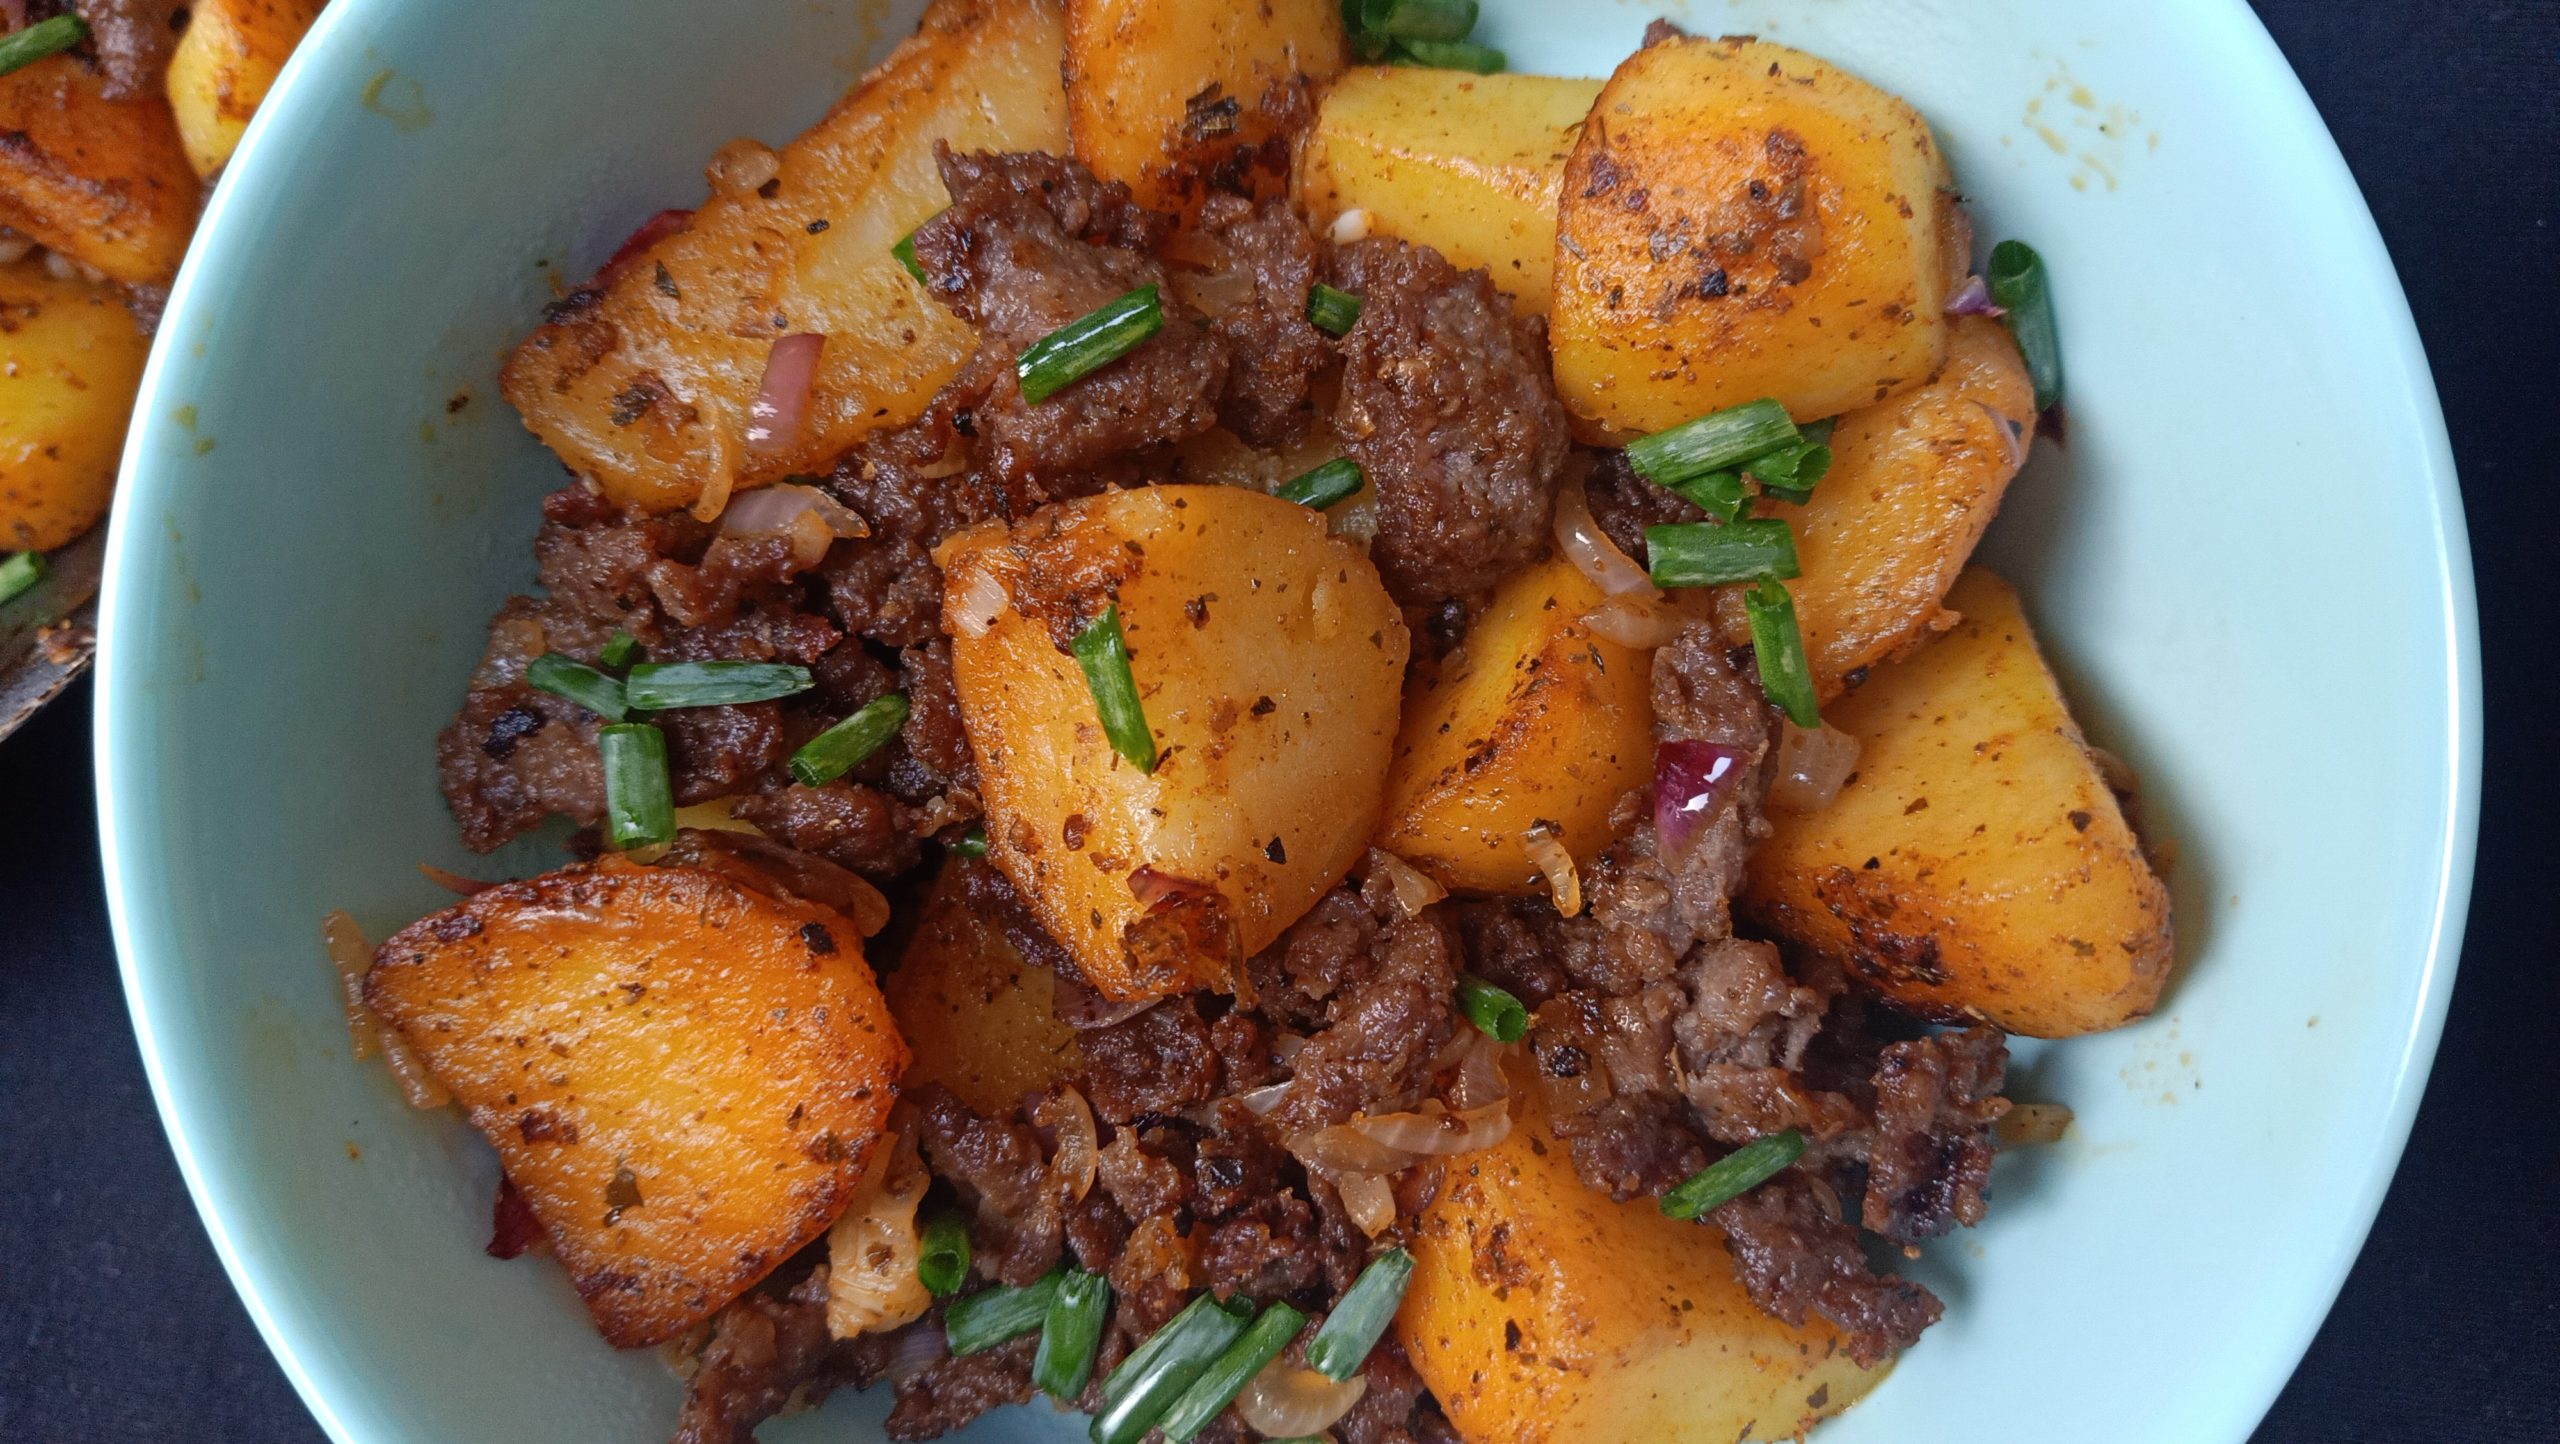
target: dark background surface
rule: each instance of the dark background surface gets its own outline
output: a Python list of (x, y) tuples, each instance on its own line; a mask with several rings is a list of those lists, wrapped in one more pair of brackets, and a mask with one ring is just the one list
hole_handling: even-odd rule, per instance
[[(2257, 8), (2314, 96), (2363, 186), (2402, 274), (2436, 371), (2460, 466), (2478, 575), (2489, 701), (2482, 844), (2467, 944), (2443, 1044), (2408, 1153), (2368, 1246), (2306, 1361), (2260, 1431), (2261, 1441), (2560, 1441), (2560, 1070), (2550, 1038), (2555, 960), (2536, 920), (2552, 883), (2533, 879), (2553, 850), (2536, 817), (2559, 799), (2545, 721), (2522, 704), (2559, 615), (2552, 561), (2560, 527), (2560, 238), (2560, 0), (2257, 0)], [(126, 1021), (104, 916), (89, 777), (90, 690), (85, 683), (0, 750), (0, 898), (0, 1344), (0, 1441), (318, 1441), (321, 1436), (262, 1346), (211, 1253), (161, 1134)]]

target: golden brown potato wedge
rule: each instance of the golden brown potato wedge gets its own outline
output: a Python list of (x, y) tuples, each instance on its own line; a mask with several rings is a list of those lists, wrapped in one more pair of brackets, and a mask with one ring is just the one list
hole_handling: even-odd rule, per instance
[(189, 9), (188, 25), (171, 56), (166, 77), (167, 94), (188, 159), (200, 176), (211, 178), (231, 158), (245, 126), (327, 0), (197, 0)]
[(0, 268), (0, 551), (52, 549), (84, 533), (103, 515), (111, 495), (148, 343), (125, 305), (103, 288), (55, 277), (31, 257)]
[(1968, 570), (1947, 600), (1962, 622), (1829, 707), (1826, 720), (1864, 743), (1855, 774), (1827, 810), (1804, 816), (1772, 812), (1775, 833), (1752, 855), (1744, 908), (1782, 940), (1832, 957), (1902, 1006), (1940, 1020), (1982, 1019), (2011, 1032), (2056, 1038), (2118, 1027), (2150, 1012), (2172, 966), (2171, 904), (2042, 659), (2013, 591), (1987, 570)]
[(1790, 1326), (1758, 1310), (1743, 1289), (1720, 1234), (1710, 1225), (1669, 1220), (1650, 1199), (1619, 1203), (1586, 1187), (1533, 1105), (1534, 1089), (1514, 1093), (1514, 1106), (1526, 1111), (1503, 1144), (1450, 1160), (1441, 1191), (1419, 1218), (1411, 1248), (1417, 1265), (1395, 1327), (1415, 1368), (1469, 1444), (1582, 1444), (1586, 1441), (1660, 1441), (1664, 1444), (1715, 1444), (1788, 1438), (1863, 1396), (1886, 1372), (1858, 1368), (1825, 1323)]
[(947, 864), (924, 902), (915, 933), (882, 984), (889, 1008), (914, 1055), (907, 1084), (941, 1083), (982, 1115), (1003, 1116), (1026, 1096), (1083, 1068), (1077, 1032), (1055, 1015), (1055, 975), (1026, 961), (995, 920), (969, 905), (964, 870), (986, 866), (971, 860)]
[[(1167, 486), (1111, 492), (1049, 507), (1009, 529), (999, 523), (958, 533), (939, 550), (960, 709), (978, 758), (992, 860), (1102, 995), (1124, 1001), (1231, 983), (1240, 958), (1265, 946), (1348, 871), (1369, 845), (1395, 735), (1408, 632), (1368, 557), (1308, 508), (1239, 487)], [(1085, 676), (1063, 642), (1115, 604), (1160, 761), (1150, 774), (1121, 759), (1103, 733)]]
[(1377, 843), (1454, 889), (1511, 893), (1544, 892), (1547, 884), (1522, 842), (1534, 824), (1550, 823), (1577, 863), (1586, 865), (1613, 840), (1608, 815), (1624, 793), (1649, 781), (1654, 759), (1649, 653), (1597, 636), (1582, 619), (1605, 598), (1570, 562), (1556, 557), (1506, 578), (1466, 635), (1462, 651), (1408, 698)]
[(1947, 264), (1942, 231), (1954, 221), (1947, 166), (1924, 119), (1903, 101), (1802, 52), (1752, 40), (1673, 37), (1649, 45), (1621, 65), (1601, 94), (1564, 174), (1552, 332), (1558, 388), (1590, 440), (1656, 431), (1735, 404), (1774, 396), (1801, 420), (1829, 416), (1888, 397), (1935, 374), (1944, 355)]
[(908, 1059), (847, 919), (829, 910), (760, 893), (722, 875), (681, 867), (645, 868), (614, 860), (491, 888), (405, 929), (384, 944), (363, 988), (368, 1005), (412, 1045), (496, 1149), (508, 1177), (534, 1210), (606, 1340), (627, 1347), (657, 1343), (692, 1328), (827, 1228), (855, 1191)]
[(1187, 215), (1216, 187), (1276, 197), (1288, 183), (1284, 128), (1304, 110), (1303, 88), (1338, 74), (1347, 58), (1338, 0), (1259, 0), (1253, 4), (1205, 4), (1195, 0), (1066, 0), (1065, 82), (1073, 153), (1099, 176), (1127, 184), (1142, 205)]
[[(1057, 73), (1063, 32), (1056, 0), (935, 0), (916, 35), (903, 43), (820, 123), (782, 149), (769, 182), (752, 154), (714, 169), (727, 179), (681, 231), (661, 239), (568, 301), (516, 351), (503, 373), (504, 392), (538, 437), (617, 500), (657, 510), (725, 499), (727, 489), (825, 469), (835, 456), (870, 431), (910, 421), (974, 349), (974, 333), (937, 305), (891, 254), (901, 239), (948, 203), (932, 154), (939, 140), (961, 150), (1064, 150), (1064, 97)], [(799, 332), (827, 337), (799, 444), (757, 456), (747, 451), (746, 428), (776, 338)]]
[(1940, 603), (1960, 575), (2023, 460), (2036, 424), (2032, 385), (2006, 328), (1986, 317), (1954, 319), (1946, 365), (1928, 385), (1841, 417), (1833, 436), (1834, 463), (1803, 507), (1768, 499), (1761, 511), (1791, 522), (1804, 575), (1791, 585), (1817, 690), (1826, 701), (1842, 693), (1851, 674), (1883, 662), (1925, 639), (1945, 621)]
[(1509, 74), (1478, 76), (1457, 71), (1402, 66), (1353, 68), (1328, 88), (1313, 127), (1299, 146), (1296, 184), (1300, 207), (1322, 228), (1346, 211), (1365, 210), (1375, 231), (1435, 248), (1460, 268), (1481, 268), (1526, 311), (1546, 313), (1553, 291), (1557, 207), (1564, 169), (1601, 84), (1592, 80)]
[(0, 222), (123, 283), (165, 285), (173, 278), (192, 236), (201, 191), (166, 102), (157, 96), (131, 100), (106, 100), (101, 76), (78, 57), (62, 54), (0, 76)]

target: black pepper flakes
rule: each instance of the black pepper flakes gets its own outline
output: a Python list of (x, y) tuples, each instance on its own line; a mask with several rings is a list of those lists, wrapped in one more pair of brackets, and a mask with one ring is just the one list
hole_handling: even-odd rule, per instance
[(1282, 837), (1275, 835), (1263, 850), (1267, 859), (1274, 864), (1285, 864), (1288, 860)]
[(821, 957), (837, 954), (838, 946), (829, 929), (822, 922), (812, 921), (802, 925), (799, 931), (804, 942), (812, 954)]

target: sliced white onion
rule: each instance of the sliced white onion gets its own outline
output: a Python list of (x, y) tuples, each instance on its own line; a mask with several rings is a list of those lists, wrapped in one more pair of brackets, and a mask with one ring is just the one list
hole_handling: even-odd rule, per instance
[(802, 445), (807, 417), (826, 338), (822, 333), (797, 333), (777, 338), (772, 345), (759, 390), (751, 405), (745, 443), (750, 453), (765, 458), (790, 454)]
[(1649, 574), (1603, 533), (1590, 511), (1583, 481), (1578, 476), (1569, 478), (1558, 490), (1553, 517), (1553, 536), (1567, 559), (1602, 591), (1612, 597), (1641, 593), (1649, 597), (1655, 592)]
[(1345, 1416), (1364, 1396), (1367, 1385), (1363, 1375), (1338, 1383), (1315, 1370), (1288, 1363), (1285, 1358), (1275, 1359), (1250, 1381), (1234, 1402), (1242, 1421), (1267, 1439), (1298, 1439), (1319, 1435)]
[(416, 865), (420, 873), (433, 883), (460, 896), (469, 897), (498, 884), (494, 882), (472, 878), (430, 863), (421, 862)]
[(1050, 1164), (1051, 1173), (1067, 1203), (1080, 1203), (1091, 1190), (1098, 1173), (1099, 1139), (1090, 1106), (1079, 1091), (1070, 1086), (1042, 1099), (1033, 1112), (1033, 1121), (1054, 1131), (1058, 1146)]
[(799, 484), (776, 484), (736, 495), (721, 514), (719, 530), (722, 535), (743, 536), (792, 533), (805, 517), (813, 517), (834, 537), (854, 539), (870, 536), (870, 527), (863, 518), (821, 488)]
[(851, 1203), (829, 1230), (827, 1328), (837, 1340), (902, 1327), (925, 1314), (932, 1298), (919, 1276), (920, 1246), (914, 1216), (932, 1178), (921, 1164), (912, 1132), (903, 1130), (882, 1141)]
[(2066, 1105), (2057, 1104), (2015, 1103), (1994, 1127), (1998, 1146), (2005, 1148), (2026, 1145), (2047, 1145), (2060, 1142), (2074, 1118), (2073, 1111)]
[(43, 264), (51, 278), (62, 281), (82, 281), (92, 285), (104, 285), (108, 279), (105, 273), (96, 267), (56, 250), (46, 250), (43, 255)]
[(1831, 725), (1808, 730), (1782, 720), (1782, 735), (1776, 756), (1775, 774), (1766, 799), (1773, 809), (1800, 814), (1816, 813), (1830, 806), (1849, 777), (1856, 771), (1862, 748), (1857, 738)]
[(1585, 614), (1581, 620), (1594, 633), (1621, 645), (1641, 649), (1655, 649), (1676, 640), (1688, 618), (1652, 597), (1631, 593), (1611, 597)]
[(1555, 908), (1562, 917), (1573, 917), (1580, 913), (1583, 905), (1582, 892), (1575, 863), (1552, 824), (1540, 821), (1522, 833), (1523, 847), (1531, 862), (1539, 868), (1547, 880)]
[(706, 182), (714, 192), (738, 194), (756, 191), (778, 177), (781, 159), (777, 152), (757, 140), (742, 137), (732, 140), (716, 150), (706, 166)]
[(1394, 854), (1380, 849), (1371, 849), (1366, 860), (1370, 874), (1384, 877), (1393, 893), (1398, 907), (1407, 918), (1418, 916), (1424, 909), (1448, 896), (1444, 886)]
[(1383, 1175), (1355, 1171), (1339, 1173), (1332, 1180), (1349, 1218), (1369, 1237), (1376, 1238), (1395, 1223), (1396, 1208), (1392, 1187)]
[(1502, 1067), (1503, 1046), (1481, 1031), (1471, 1027), (1457, 1030), (1455, 1037), (1454, 1076), (1445, 1093), (1448, 1105), (1464, 1112), (1502, 1102), (1510, 1093), (1509, 1081)]
[(370, 1058), (380, 1049), (380, 1025), (363, 999), (363, 979), (373, 960), (373, 949), (352, 917), (343, 910), (332, 910), (322, 919), (322, 935), (325, 948), (340, 977), (346, 1023), (349, 1033), (352, 1057), (359, 1062)]
[(1436, 1100), (1427, 1100), (1419, 1111), (1360, 1117), (1343, 1126), (1382, 1146), (1423, 1158), (1456, 1155), (1493, 1147), (1509, 1136), (1512, 1125), (1507, 1099), (1498, 1099), (1491, 1104), (1452, 1113)]
[(12, 264), (23, 258), (35, 249), (36, 242), (31, 238), (6, 228), (0, 228), (0, 265)]
[(452, 1095), (434, 1076), (403, 1037), (394, 1029), (382, 1029), (379, 1035), (380, 1046), (386, 1063), (398, 1082), (409, 1105), (420, 1110), (443, 1109), (452, 1102)]
[(1278, 1106), (1291, 1084), (1285, 1080), (1252, 1089), (1235, 1096), (1237, 1102), (1257, 1117), (1266, 1117)]
[(1330, 227), (1330, 238), (1334, 245), (1349, 245), (1369, 237), (1374, 220), (1368, 210), (1356, 207), (1340, 212)]
[(990, 571), (972, 567), (961, 573), (945, 611), (946, 618), (959, 635), (974, 639), (985, 636), (1010, 604), (1003, 584)]

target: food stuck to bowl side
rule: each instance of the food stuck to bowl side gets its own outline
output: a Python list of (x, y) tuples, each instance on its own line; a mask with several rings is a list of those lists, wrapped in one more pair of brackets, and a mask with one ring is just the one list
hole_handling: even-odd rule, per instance
[(503, 1163), (490, 1252), (555, 1254), (610, 1343), (662, 1347), (688, 1386), (677, 1438), (728, 1443), (838, 1385), (893, 1388), (890, 1438), (929, 1439), (1037, 1392), (1091, 1414), (1093, 1439), (1529, 1440), (1783, 1437), (1856, 1400), (1943, 1311), (1926, 1287), (1870, 1267), (1867, 1236), (1909, 1251), (1983, 1217), (1994, 1152), (2058, 1136), (2068, 1112), (2005, 1098), (2006, 1033), (2074, 1036), (2144, 1016), (2172, 958), (2167, 896), (2130, 821), (2131, 781), (2083, 740), (2008, 586), (1967, 563), (2063, 381), (2040, 261), (2012, 241), (1976, 276), (1971, 232), (1927, 124), (1903, 102), (1807, 54), (1659, 25), (1606, 83), (1500, 75), (1465, 0), (1279, 0), (1251, 9), (1144, 0), (935, 0), (917, 32), (798, 140), (721, 149), (702, 206), (655, 216), (514, 353), (506, 393), (578, 480), (544, 502), (537, 594), (508, 602), (437, 758), (464, 839), (484, 852), (564, 815), (582, 861), (470, 894), (367, 954), (337, 926), (351, 1019), (427, 1107), (458, 1100)]

